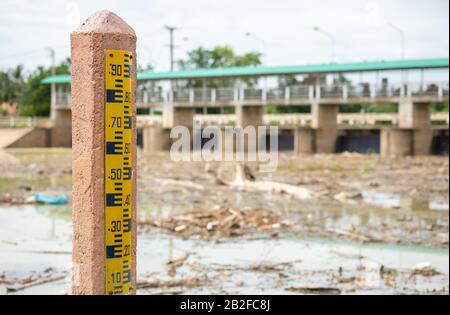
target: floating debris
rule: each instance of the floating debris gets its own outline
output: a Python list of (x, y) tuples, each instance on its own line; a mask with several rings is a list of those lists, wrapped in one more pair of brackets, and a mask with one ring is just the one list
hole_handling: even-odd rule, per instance
[(189, 253), (185, 253), (179, 258), (174, 260), (170, 260), (170, 261), (166, 263), (166, 270), (168, 275), (172, 277), (174, 277), (176, 274), (176, 269), (182, 266), (189, 256)]
[(341, 289), (332, 287), (320, 287), (306, 286), (302, 286), (300, 287), (290, 287), (285, 289), (285, 290), (293, 292), (301, 293), (306, 294), (316, 294), (333, 295), (337, 295), (341, 294)]
[(190, 278), (164, 281), (156, 279), (149, 280), (148, 282), (138, 282), (137, 287), (138, 289), (157, 288), (165, 288), (184, 287), (191, 288), (200, 286), (202, 282), (200, 278), (196, 277), (192, 277)]
[(212, 210), (194, 211), (165, 218), (138, 222), (142, 224), (164, 229), (186, 238), (196, 235), (200, 236), (205, 239), (210, 239), (211, 237), (228, 236), (226, 237), (240, 236), (252, 231), (271, 231), (293, 225), (288, 220), (281, 221), (279, 216), (272, 211), (261, 209), (235, 209), (224, 207), (219, 207)]
[(419, 263), (412, 267), (411, 271), (411, 275), (414, 276), (420, 275), (421, 276), (428, 277), (432, 277), (440, 274), (434, 267), (433, 268), (429, 262), (422, 262), (424, 263)]
[(50, 267), (45, 269), (42, 273), (33, 274), (25, 278), (19, 279), (5, 279), (4, 277), (2, 282), (0, 276), (0, 283), (4, 282), (3, 283), (7, 285), (6, 289), (7, 293), (11, 293), (20, 291), (32, 287), (62, 280), (66, 279), (66, 274), (57, 272), (52, 268)]

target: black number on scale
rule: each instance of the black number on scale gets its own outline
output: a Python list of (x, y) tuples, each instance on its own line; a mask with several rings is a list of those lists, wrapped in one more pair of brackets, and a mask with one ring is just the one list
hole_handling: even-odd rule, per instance
[(118, 117), (114, 116), (110, 118), (113, 120), (112, 121), (112, 125), (111, 123), (110, 127), (115, 128), (121, 128), (122, 126), (122, 117)]
[(118, 168), (120, 169), (111, 169), (111, 174), (109, 178), (109, 179), (114, 180), (118, 180), (122, 179), (122, 169)]
[(123, 256), (126, 257), (126, 256), (130, 256), (130, 245), (124, 245), (124, 252)]
[(110, 231), (113, 232), (120, 232), (122, 228), (122, 222), (119, 220), (115, 221), (113, 221), (111, 222), (111, 226)]
[(127, 103), (131, 102), (131, 96), (130, 98), (131, 94), (130, 92), (125, 92), (125, 102)]
[(121, 281), (121, 272), (115, 272), (117, 273), (112, 273), (111, 275), (112, 279), (112, 283), (120, 283)]
[(110, 64), (111, 70), (110, 74), (114, 76), (121, 76), (122, 74), (122, 65)]
[(130, 149), (130, 145), (132, 144), (128, 143), (125, 143), (124, 146), (125, 146), (124, 149), (124, 154), (130, 154), (131, 150)]

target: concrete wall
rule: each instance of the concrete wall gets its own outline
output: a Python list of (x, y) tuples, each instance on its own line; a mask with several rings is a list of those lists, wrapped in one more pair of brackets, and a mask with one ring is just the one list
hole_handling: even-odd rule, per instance
[(53, 147), (64, 147), (68, 148), (72, 146), (72, 132), (71, 128), (63, 127), (55, 127), (50, 129), (50, 146)]
[(7, 147), (10, 148), (36, 148), (49, 147), (51, 143), (50, 139), (51, 137), (51, 129), (47, 128), (35, 128), (30, 131), (14, 142)]
[(381, 130), (380, 141), (380, 153), (382, 157), (395, 157), (411, 155), (413, 152), (413, 131), (406, 129), (390, 128)]
[(62, 147), (71, 148), (71, 128), (43, 128), (35, 128), (31, 130), (18, 139), (6, 147), (11, 148), (33, 148), (56, 147)]

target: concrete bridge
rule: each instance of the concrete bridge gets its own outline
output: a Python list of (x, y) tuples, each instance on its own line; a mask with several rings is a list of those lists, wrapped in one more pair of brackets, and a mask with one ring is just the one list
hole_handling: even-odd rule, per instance
[[(337, 151), (339, 139), (343, 132), (351, 133), (372, 131), (377, 134), (379, 141), (377, 150), (384, 155), (428, 154), (432, 152), (433, 139), (446, 133), (448, 143), (448, 115), (431, 113), (432, 103), (448, 103), (449, 84), (447, 74), (445, 82), (425, 80), (425, 73), (438, 69), (448, 71), (448, 59), (429, 59), (427, 60), (413, 60), (287, 67), (254, 67), (189, 70), (164, 73), (138, 73), (137, 102), (138, 109), (147, 109), (153, 112), (161, 112), (161, 116), (138, 116), (138, 124), (141, 130), (141, 141), (145, 151), (164, 150), (170, 147), (170, 130), (173, 126), (182, 125), (192, 128), (195, 121), (199, 121), (203, 125), (223, 125), (231, 123), (240, 126), (278, 124), (283, 133), (288, 132), (292, 135), (295, 150), (299, 153), (332, 153)], [(43, 83), (56, 84), (55, 93), (52, 97), (52, 107), (55, 111), (55, 128), (70, 128), (70, 76), (58, 76), (45, 79)], [(190, 82), (188, 80), (209, 80), (212, 79), (235, 79), (235, 87), (214, 89), (206, 88), (195, 89), (179, 88), (165, 90), (145, 83), (152, 81)], [(249, 88), (241, 84), (241, 79), (259, 77), (290, 75), (305, 75), (303, 82), (296, 85), (281, 88), (277, 87)], [(339, 112), (339, 106), (356, 103), (361, 106), (383, 104), (396, 104), (399, 112), (378, 114), (368, 113), (344, 114)], [(377, 78), (374, 82), (362, 81), (358, 83), (327, 84), (326, 76), (344, 73), (375, 73)], [(420, 71), (421, 75), (420, 82), (389, 83), (387, 76), (377, 79), (386, 72), (396, 72)], [(266, 115), (264, 110), (268, 106), (300, 106), (309, 108), (306, 114)], [(223, 114), (225, 108), (233, 107), (234, 115), (197, 115), (206, 108), (220, 108), (219, 112)], [(431, 123), (439, 121), (440, 126)]]

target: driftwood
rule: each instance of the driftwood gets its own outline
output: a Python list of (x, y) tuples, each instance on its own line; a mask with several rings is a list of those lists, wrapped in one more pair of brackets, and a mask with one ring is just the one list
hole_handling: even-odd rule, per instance
[(199, 190), (204, 190), (204, 186), (193, 182), (191, 181), (182, 180), (166, 179), (165, 179), (158, 178), (153, 180), (162, 186), (170, 185), (169, 186), (173, 185), (174, 186), (178, 186), (182, 187), (191, 188)]
[(279, 215), (269, 210), (244, 208), (245, 209), (234, 209), (226, 207), (220, 207), (209, 210), (199, 210), (188, 212), (173, 216), (151, 220), (142, 220), (138, 223), (145, 226), (148, 225), (167, 230), (185, 238), (195, 235), (198, 235), (205, 239), (216, 237), (226, 236), (230, 237), (243, 235), (250, 232), (258, 231), (275, 231), (281, 228), (290, 226), (293, 224), (286, 220), (281, 220)]
[(219, 182), (225, 185), (239, 189), (247, 191), (260, 191), (272, 193), (286, 194), (294, 197), (298, 199), (311, 199), (313, 196), (313, 192), (306, 188), (288, 184), (270, 181), (260, 181), (256, 180), (253, 174), (249, 173), (249, 168), (245, 165), (240, 164), (236, 164), (236, 173), (234, 181), (228, 181), (224, 179), (220, 178), (220, 171), (217, 178)]
[(139, 289), (154, 288), (164, 288), (185, 287), (198, 287), (200, 284), (200, 279), (197, 277), (193, 277), (191, 278), (176, 280), (171, 280), (165, 281), (155, 280), (147, 282), (141, 282), (137, 283), (137, 288)]
[(7, 292), (15, 292), (19, 291), (35, 286), (57, 281), (65, 279), (66, 276), (59, 276), (55, 277), (51, 277), (49, 278), (38, 279), (34, 281), (16, 286), (7, 286)]
[(174, 277), (176, 274), (176, 269), (182, 266), (189, 256), (189, 253), (184, 253), (180, 258), (172, 260), (166, 263), (166, 270), (168, 275), (172, 277)]
[(306, 294), (318, 294), (333, 295), (337, 295), (341, 294), (341, 289), (332, 287), (319, 287), (304, 286), (300, 287), (291, 287), (284, 289), (292, 292), (296, 292)]
[(354, 239), (361, 241), (365, 243), (376, 242), (380, 242), (380, 240), (378, 239), (354, 232), (338, 230), (334, 229), (328, 229), (328, 231), (338, 235)]

